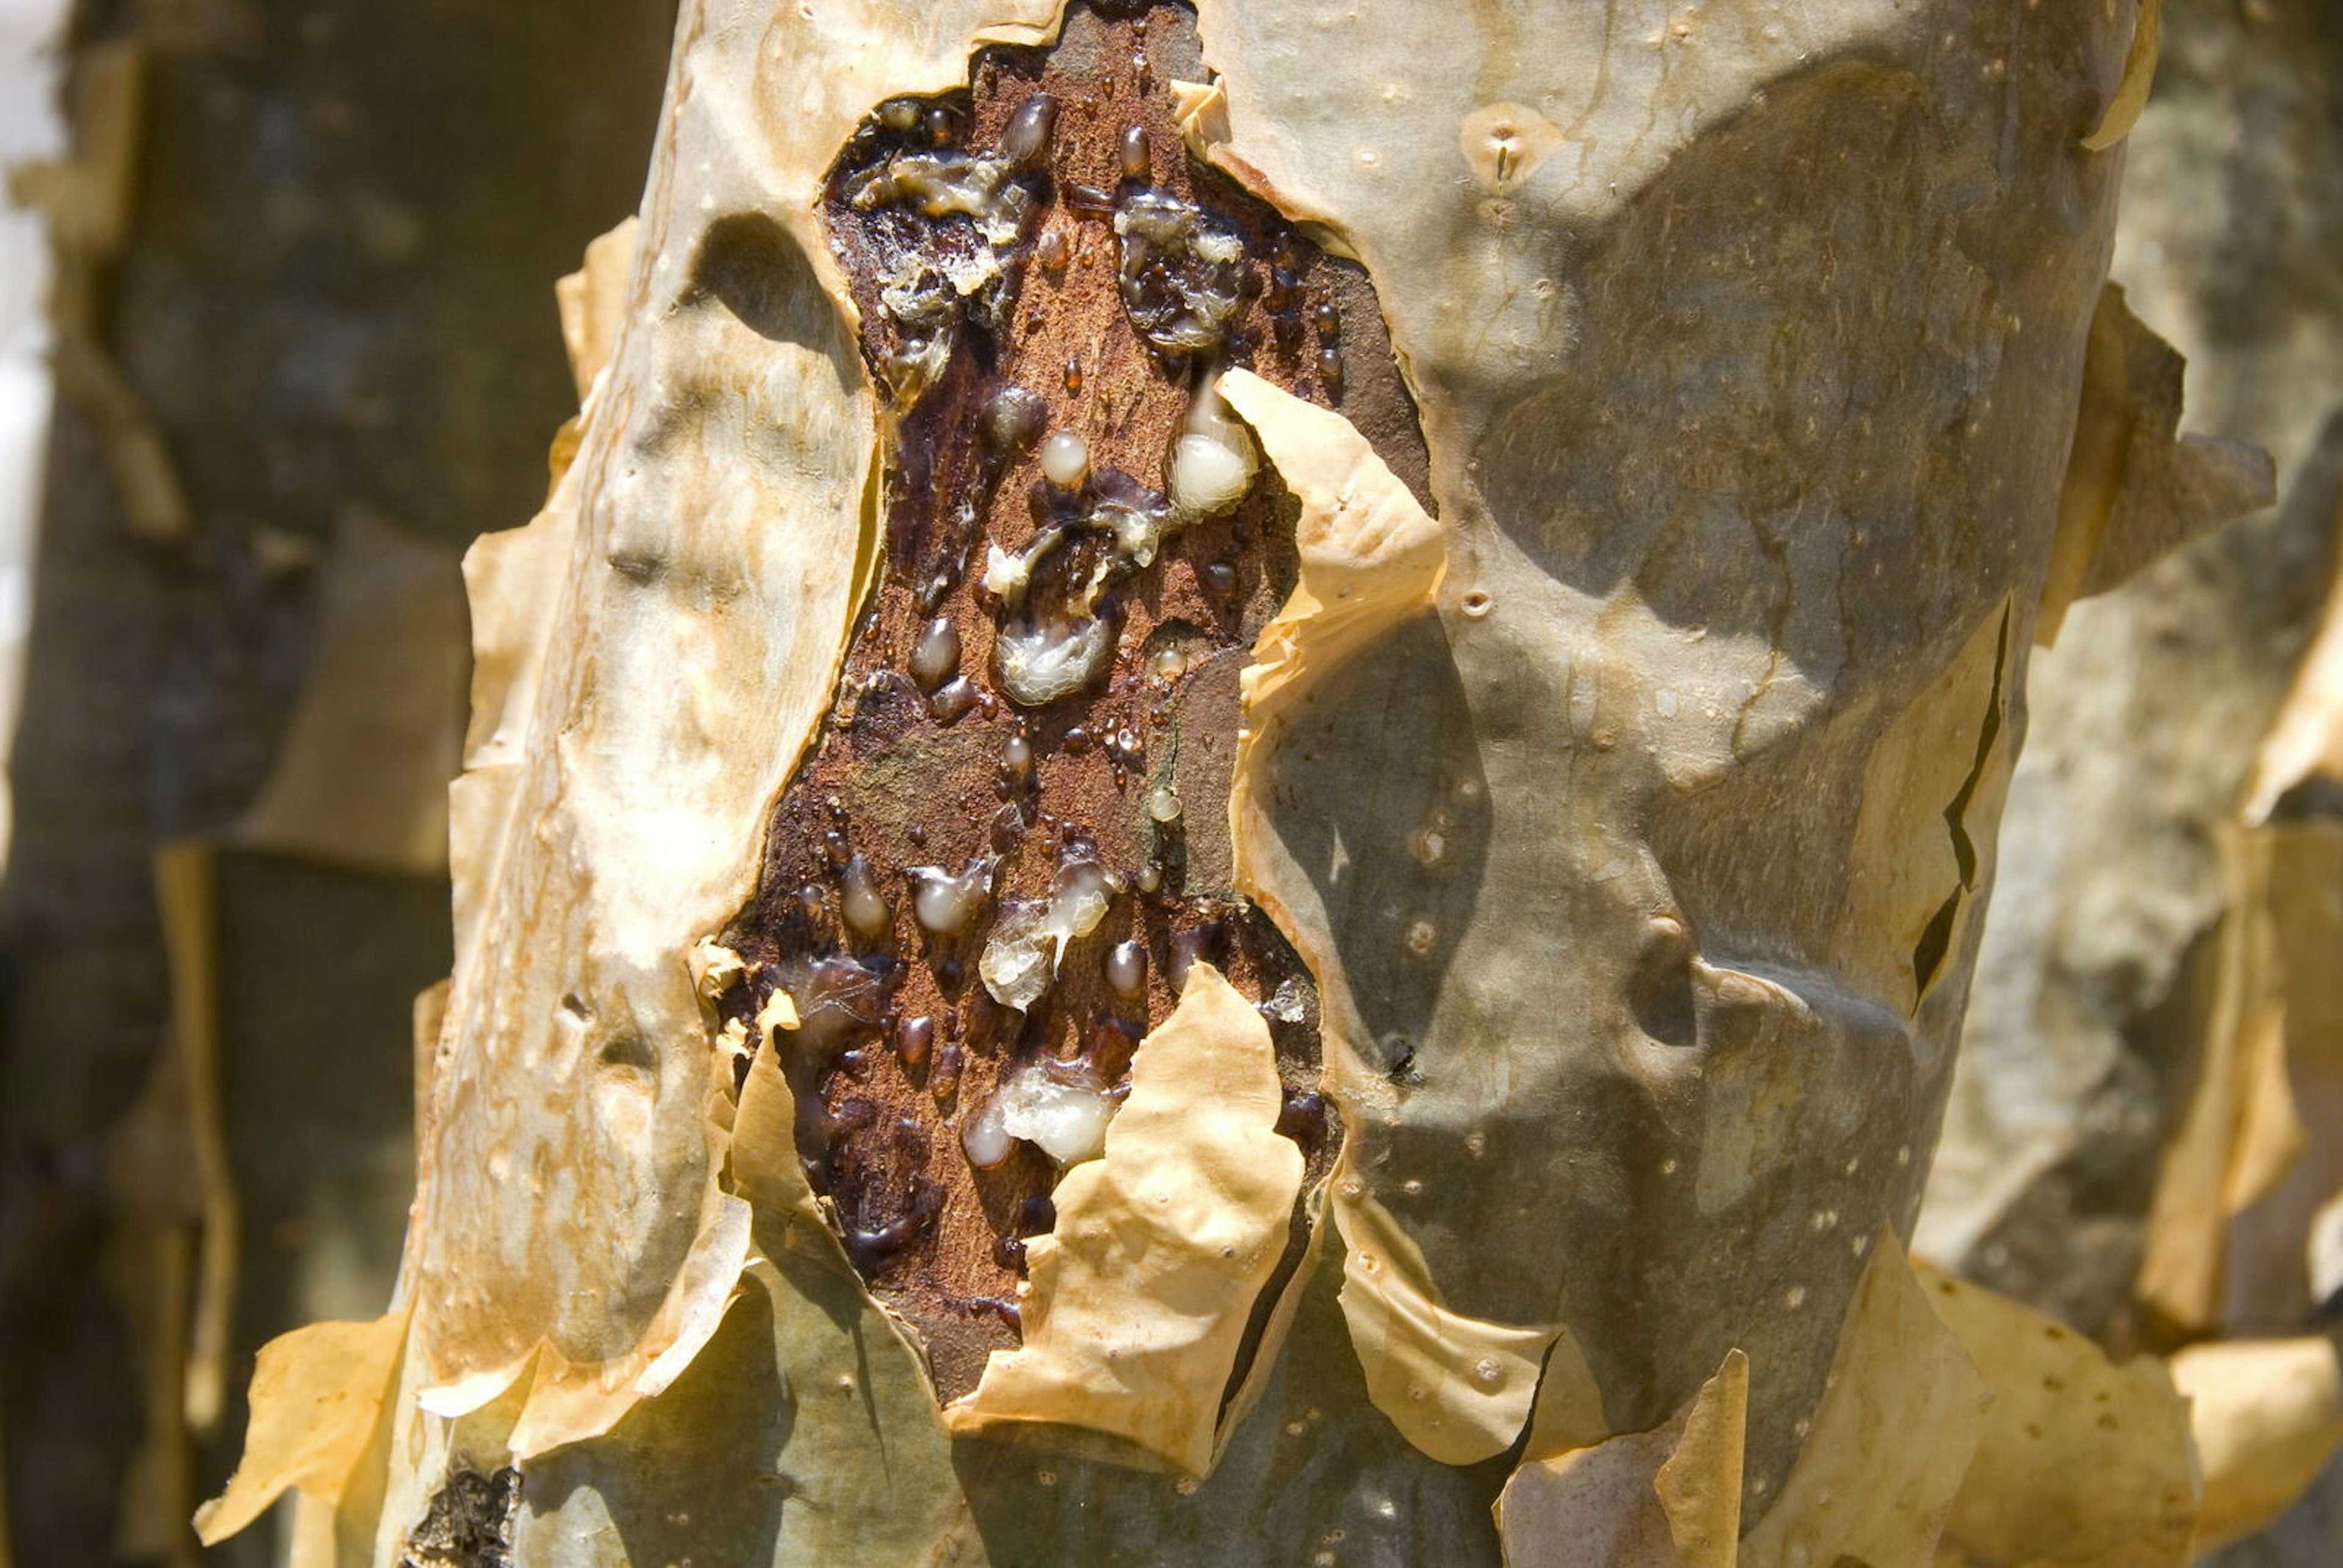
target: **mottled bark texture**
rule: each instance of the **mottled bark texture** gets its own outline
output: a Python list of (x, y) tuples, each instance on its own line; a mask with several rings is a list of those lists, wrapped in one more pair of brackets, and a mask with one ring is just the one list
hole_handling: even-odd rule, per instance
[[(408, 1000), (447, 965), (444, 851), (417, 833), (453, 763), (464, 677), (460, 549), (541, 496), (543, 437), (573, 403), (546, 280), (638, 197), (673, 13), (659, 4), (391, 6), (326, 4), (80, 5), (64, 54), (75, 156), (18, 183), (58, 224), (60, 395), (46, 478), (23, 723), (10, 761), (16, 817), (5, 890), (5, 1044), (0, 1046), (0, 1392), (10, 1538), (16, 1563), (187, 1561), (186, 1515), (234, 1467), (255, 1349), (298, 1322), (375, 1312), (391, 1287), (412, 1179)], [(166, 840), (216, 845), (210, 890), (176, 912), (181, 938), (208, 922), (216, 942), (201, 971), (167, 970), (153, 854)], [(215, 1074), (191, 1086), (170, 1013), (209, 989)], [(273, 1532), (257, 1530), (220, 1552), (221, 1562), (272, 1561)], [(198, 1134), (188, 1115), (206, 1100), (221, 1110)]]
[(608, 315), (573, 336), (590, 389), (538, 520), (474, 548), (475, 715), (455, 804), (456, 972), (430, 1027), (421, 1186), (392, 1312), (288, 1336), (261, 1361), (246, 1468), (200, 1522), (216, 1537), (294, 1485), (317, 1561), (437, 1561), (458, 1523), (518, 1562), (1428, 1562), (1916, 1563), (2180, 1560), (2197, 1508), (2181, 1406), (2157, 1364), (2115, 1366), (2063, 1328), (1905, 1261), (1975, 960), (2036, 627), (2258, 488), (2250, 454), (2175, 440), (2168, 353), (2103, 292), (2124, 132), (2146, 84), (2154, 11), (2126, 5), (1407, 5), (709, 3), (686, 5), (641, 218), (570, 290)]

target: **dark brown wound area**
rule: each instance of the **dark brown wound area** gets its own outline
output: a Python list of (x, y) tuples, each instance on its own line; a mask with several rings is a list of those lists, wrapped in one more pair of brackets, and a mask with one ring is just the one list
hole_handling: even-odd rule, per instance
[(1258, 631), (1295, 584), (1294, 504), (1262, 464), (1229, 505), (1215, 491), (1251, 439), (1193, 405), (1212, 375), (1233, 366), (1404, 434), (1393, 467), (1420, 482), (1422, 453), (1370, 290), (1356, 268), (1323, 256), (1272, 210), (1188, 158), (1173, 121), (1172, 81), (1201, 79), (1192, 14), (1169, 5), (1072, 7), (1058, 46), (981, 53), (966, 93), (879, 105), (833, 168), (824, 216), (862, 321), (862, 351), (887, 402), (881, 552), (830, 713), (774, 814), (759, 892), (724, 938), (749, 967), (719, 1005), (744, 1020), (786, 988), (802, 1021), (778, 1039), (799, 1106), (799, 1152), (866, 1281), (924, 1335), (942, 1398), (972, 1388), (987, 1351), (1016, 1343), (1025, 1237), (1051, 1229), (1057, 1162), (1002, 1125), (1047, 1126), (1063, 1152), (1121, 1099), (1135, 1045), (1171, 1012), (1190, 964), (1215, 964), (1267, 1019), (1289, 1101), (1281, 1124), (1322, 1174), (1335, 1141), (1318, 1088), (1318, 1001), (1308, 974), (1264, 917), (1233, 892), (1227, 819), (1242, 668)]

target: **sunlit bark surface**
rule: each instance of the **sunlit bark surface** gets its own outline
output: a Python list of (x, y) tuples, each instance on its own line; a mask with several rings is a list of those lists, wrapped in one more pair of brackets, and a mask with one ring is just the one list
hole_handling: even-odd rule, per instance
[(1905, 1259), (1956, 1057), (2036, 637), (2175, 542), (2267, 497), (2267, 465), (2245, 448), (2177, 438), (2176, 362), (2105, 283), (2123, 143), (2152, 63), (2154, 7), (1738, 4), (1711, 9), (1125, 5), (688, 5), (640, 222), (601, 246), (568, 294), (586, 402), (537, 521), (473, 548), (474, 717), (454, 801), (455, 976), (425, 1024), (421, 1183), (391, 1312), (291, 1335), (261, 1359), (246, 1469), (198, 1523), (226, 1535), (291, 1485), (318, 1561), (739, 1562), (1904, 1563), (2183, 1560), (2199, 1506), (2183, 1409), (2160, 1362), (2113, 1363), (2074, 1333)]

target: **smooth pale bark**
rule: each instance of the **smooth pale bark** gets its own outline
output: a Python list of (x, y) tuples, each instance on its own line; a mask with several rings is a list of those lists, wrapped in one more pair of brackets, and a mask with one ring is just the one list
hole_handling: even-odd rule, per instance
[[(769, 820), (838, 696), (860, 606), (890, 588), (875, 498), (897, 496), (895, 418), (858, 348), (853, 247), (833, 250), (820, 200), (832, 160), (885, 102), (963, 85), (976, 45), (1045, 43), (1060, 18), (1042, 0), (944, 5), (688, 5), (635, 256), (609, 347), (547, 510), (470, 557), (479, 664), (467, 774), (456, 791), (457, 973), (435, 1033), (422, 1171), (386, 1381), (281, 1380), (371, 1445), (345, 1478), (318, 1482), (294, 1444), (256, 1454), (216, 1522), (298, 1483), (321, 1560), (393, 1562), (474, 1527), (531, 1562), (1564, 1562), (1567, 1542), (1491, 1509), (1554, 1478), (1649, 1472), (1661, 1514), (1614, 1522), (1688, 1561), (1770, 1563), (1921, 1563), (1949, 1518), (1973, 1554), (2040, 1546), (1970, 1491), (1999, 1318), (1941, 1319), (1904, 1257), (1949, 1077), (2046, 582), (2055, 615), (2219, 506), (2145, 506), (2123, 478), (2189, 462), (2125, 370), (2158, 362), (2102, 297), (2123, 133), (2151, 53), (2135, 7), (1735, 4), (1708, 11), (1205, 1), (1195, 85), (1176, 89), (1186, 150), (1365, 270), (1430, 458), (1419, 498), (1391, 434), (1355, 429), (1332, 395), (1232, 371), (1218, 385), (1291, 501), (1299, 581), (1254, 645), (1227, 809), (1236, 881), (1280, 927), (1314, 980), (1342, 1153), (1305, 1199), (1302, 1266), (1251, 1304), (1252, 1370), (1200, 1428), (1228, 1362), (1168, 1355), (1126, 1375), (1179, 1382), (1140, 1414), (1029, 1339), (1016, 1371), (940, 1412), (914, 1332), (868, 1291), (775, 1128), (819, 994), (739, 993), (769, 960), (717, 945), (755, 894)], [(1247, 1305), (1150, 1282), (1202, 1276), (1115, 1270), (1154, 1160), (1190, 1159), (1232, 1206), (1252, 1201), (1214, 1159), (1261, 1130), (1231, 1124), (1183, 1151), (1166, 1121), (1213, 1103), (1172, 1062), (1131, 1138), (1067, 1178), (1051, 1276), (1209, 1346)], [(2084, 1431), (2056, 1476), (2123, 1465), (2156, 1500), (2157, 1551), (2177, 1558), (2195, 1506), (2175, 1402), (2149, 1378), (2137, 1396), (2167, 1420)], [(1233, 1028), (1195, 1058), (1227, 1083), (1259, 1083)], [(1134, 356), (1084, 397), (1134, 396), (1153, 370)], [(871, 200), (905, 200), (904, 152)]]

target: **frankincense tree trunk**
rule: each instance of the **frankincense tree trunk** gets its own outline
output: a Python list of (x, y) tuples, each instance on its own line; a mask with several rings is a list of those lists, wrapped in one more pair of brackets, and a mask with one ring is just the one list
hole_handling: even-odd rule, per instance
[(246, 1469), (200, 1523), (217, 1536), (295, 1484), (317, 1561), (1865, 1563), (2031, 1562), (2069, 1548), (2178, 1562), (2196, 1506), (2181, 1408), (2167, 1385), (1905, 1260), (1966, 998), (2036, 628), (2258, 487), (2247, 455), (2174, 439), (2150, 337), (2102, 289), (2120, 151), (2154, 55), (2153, 4), (1540, 5), (709, 0), (685, 7), (645, 206), (567, 294), (590, 389), (545, 512), (471, 554), (478, 677), (454, 827), (457, 970), (433, 1030), (422, 1181), (392, 1312), (293, 1335), (262, 1359)]

